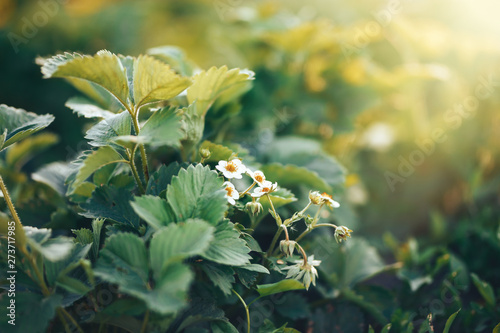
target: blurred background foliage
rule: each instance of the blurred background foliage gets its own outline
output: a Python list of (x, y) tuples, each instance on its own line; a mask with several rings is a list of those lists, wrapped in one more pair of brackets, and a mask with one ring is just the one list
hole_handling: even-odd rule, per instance
[[(153, 47), (172, 45), (180, 47), (188, 58), (202, 68), (224, 65), (251, 69), (256, 73), (253, 87), (239, 103), (217, 106), (208, 115), (205, 136), (216, 142), (223, 140), (239, 143), (262, 163), (291, 158), (293, 152), (322, 149), (339, 160), (348, 169), (344, 188), (334, 189), (343, 206), (332, 218), (355, 229), (354, 238), (364, 238), (381, 253), (371, 260), (364, 255), (355, 263), (374, 266), (362, 276), (367, 277), (385, 264), (397, 263), (384, 270), (398, 269), (397, 278), (385, 272), (370, 284), (355, 287), (365, 302), (346, 292), (343, 300), (356, 307), (353, 316), (363, 316), (362, 310), (374, 317), (382, 315), (397, 327), (407, 327), (412, 313), (422, 320), (431, 311), (438, 317), (437, 331), (441, 331), (447, 317), (461, 307), (469, 308), (456, 319), (478, 332), (488, 332), (499, 320), (499, 307), (494, 295), (500, 295), (499, 195), (500, 175), (500, 39), (499, 3), (492, 1), (418, 1), (406, 0), (378, 1), (358, 0), (353, 2), (324, 0), (298, 1), (187, 0), (183, 1), (69, 0), (0, 0), (0, 103), (40, 113), (53, 113), (57, 118), (49, 130), (56, 134), (42, 134), (28, 159), (7, 158), (0, 171), (10, 174), (9, 181), (19, 184), (27, 180), (27, 175), (48, 162), (70, 159), (87, 147), (82, 135), (91, 122), (70, 112), (63, 104), (76, 92), (62, 80), (43, 80), (34, 58), (71, 50), (91, 54), (103, 49), (127, 55), (138, 55)], [(493, 303), (477, 288), (471, 287), (470, 272), (492, 285)], [(327, 311), (342, 311), (335, 307), (310, 314), (319, 327), (329, 327)], [(345, 277), (343, 272), (330, 276), (334, 283), (354, 287), (356, 276)], [(17, 191), (17, 200), (34, 203), (36, 187)], [(52, 206), (38, 207), (37, 215), (52, 214), (65, 204), (52, 201)], [(437, 299), (447, 307), (441, 312), (429, 306)], [(461, 290), (452, 281), (466, 271)], [(441, 300), (448, 291), (457, 297), (448, 303)], [(362, 240), (353, 240), (351, 247), (369, 246)], [(334, 295), (335, 290), (320, 290), (325, 298)], [(329, 274), (337, 269), (325, 259)], [(379, 304), (381, 314), (365, 304)], [(59, 220), (64, 221), (66, 212), (60, 211)], [(314, 161), (301, 161), (314, 167)]]

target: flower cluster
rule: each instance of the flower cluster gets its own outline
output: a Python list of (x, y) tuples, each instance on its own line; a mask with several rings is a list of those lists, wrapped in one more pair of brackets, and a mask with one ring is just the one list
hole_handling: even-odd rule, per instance
[[(263, 210), (259, 200), (262, 196), (268, 196), (269, 202), (272, 209), (270, 211), (278, 226), (278, 229), (267, 253), (267, 255), (277, 254), (273, 251), (281, 232), (285, 232), (285, 239), (280, 241), (279, 246), (279, 250), (284, 257), (289, 257), (293, 256), (295, 250), (299, 251), (303, 259), (295, 261), (294, 265), (288, 266), (282, 269), (288, 271), (286, 278), (292, 278), (301, 281), (308, 290), (311, 284), (315, 285), (318, 274), (315, 267), (320, 266), (321, 260), (315, 260), (313, 255), (309, 256), (298, 242), (301, 238), (314, 229), (320, 227), (327, 226), (335, 228), (334, 237), (338, 244), (348, 239), (352, 230), (344, 226), (337, 226), (333, 224), (327, 223), (318, 224), (321, 209), (325, 206), (332, 208), (337, 208), (341, 206), (332, 196), (324, 192), (314, 191), (309, 191), (309, 202), (305, 208), (300, 211), (296, 212), (289, 218), (283, 221), (274, 208), (272, 201), (269, 195), (278, 189), (278, 183), (267, 180), (265, 174), (259, 170), (253, 171), (244, 165), (240, 159), (233, 159), (229, 161), (219, 161), (215, 168), (228, 180), (223, 183), (226, 193), (225, 197), (231, 205), (236, 205), (236, 201), (248, 194), (253, 199), (245, 204), (245, 209), (252, 218)], [(289, 238), (288, 227), (293, 231), (292, 225), (303, 218), (307, 228), (295, 241)], [(250, 177), (253, 181), (250, 187), (240, 193), (231, 181), (231, 179), (242, 179), (244, 174)], [(306, 210), (313, 205), (319, 206), (314, 217), (305, 214)], [(251, 229), (255, 227), (252, 221)]]
[(259, 170), (253, 172), (248, 168), (238, 159), (233, 159), (230, 161), (220, 161), (216, 167), (216, 169), (222, 172), (223, 176), (228, 179), (241, 179), (245, 173), (253, 179), (253, 184), (245, 191), (240, 194), (235, 187), (230, 181), (226, 181), (223, 185), (226, 191), (226, 198), (231, 205), (235, 205), (236, 201), (237, 200), (249, 192), (253, 187), (257, 186), (250, 195), (253, 199), (252, 204), (248, 206), (248, 210), (255, 214), (260, 212), (262, 208), (258, 200), (262, 196), (276, 191), (278, 187), (277, 182), (273, 183), (267, 180), (263, 172)]

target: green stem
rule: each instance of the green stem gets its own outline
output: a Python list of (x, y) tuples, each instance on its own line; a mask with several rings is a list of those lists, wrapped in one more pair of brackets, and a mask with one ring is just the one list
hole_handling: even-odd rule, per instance
[(145, 333), (146, 331), (147, 326), (149, 318), (149, 313), (150, 315), (149, 309), (147, 309), (145, 315), (143, 322), (142, 328), (141, 329), (141, 333)]
[(237, 296), (244, 306), (246, 312), (247, 320), (247, 333), (250, 333), (250, 319), (249, 310), (247, 305), (241, 296), (233, 289), (232, 288), (232, 292)]
[(296, 242), (296, 246), (300, 251), (303, 257), (303, 262), (305, 267), (306, 266), (308, 262), (306, 253), (305, 252), (303, 248), (297, 243)]
[(267, 252), (267, 257), (271, 256), (271, 254), (272, 254), (277, 241), (278, 240), (281, 233), (283, 229), (281, 228), (279, 228), (276, 233), (273, 239)]
[(247, 188), (244, 192), (240, 194), (240, 198), (241, 198), (251, 190), (257, 183), (254, 181), (252, 185)]
[(131, 153), (129, 155), (129, 159), (128, 163), (130, 167), (141, 194), (144, 194), (145, 192), (143, 185), (138, 173), (135, 163), (135, 153), (137, 146), (137, 144), (133, 149)]
[(320, 227), (332, 227), (336, 229), (337, 227), (337, 226), (333, 224), (323, 223), (321, 224), (317, 224), (313, 226), (312, 227), (307, 229), (300, 235), (296, 238), (297, 243), (299, 241), (310, 232), (314, 229)]
[[(85, 332), (82, 329), (71, 315), (65, 309), (61, 307), (60, 310), (63, 315), (67, 315), (66, 316), (78, 331), (78, 332), (83, 333)], [(70, 331), (71, 333), (71, 330)]]
[(266, 192), (266, 196), (269, 201), (271, 207), (275, 217), (276, 222), (279, 228), (281, 226), (282, 222), (281, 218), (280, 217), (277, 213), (275, 209), (269, 194), (267, 193)]
[[(149, 178), (149, 170), (146, 152), (145, 148), (143, 144), (139, 144), (139, 145), (141, 156), (143, 171), (146, 182), (148, 182)], [(136, 135), (139, 135), (140, 131), (139, 120), (138, 122), (139, 113), (139, 109), (137, 109), (132, 116), (133, 124)]]
[(315, 226), (317, 221), (318, 221), (319, 215), (320, 212), (323, 206), (323, 203), (318, 209), (315, 215), (312, 223), (313, 227)]

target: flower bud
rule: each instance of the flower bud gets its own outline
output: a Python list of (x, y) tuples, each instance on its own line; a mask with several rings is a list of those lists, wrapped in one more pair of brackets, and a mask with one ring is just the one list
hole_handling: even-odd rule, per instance
[(340, 226), (336, 228), (334, 236), (338, 244), (339, 243), (347, 240), (347, 237), (351, 237), (350, 233), (353, 231), (344, 226)]
[(203, 148), (199, 150), (200, 156), (201, 156), (203, 160), (208, 159), (211, 155), (211, 151), (209, 149)]
[(294, 250), (296, 243), (295, 241), (287, 240), (282, 240), (280, 243), (280, 251), (287, 257), (289, 257), (293, 255)]
[(245, 209), (248, 213), (252, 215), (256, 215), (260, 213), (261, 212), (263, 208), (259, 201), (252, 201), (250, 202), (249, 202), (245, 205)]

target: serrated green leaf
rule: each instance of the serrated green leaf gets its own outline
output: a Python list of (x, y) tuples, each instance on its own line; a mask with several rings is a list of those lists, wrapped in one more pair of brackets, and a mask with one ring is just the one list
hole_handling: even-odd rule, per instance
[(119, 233), (111, 236), (107, 239), (101, 252), (101, 256), (98, 261), (95, 270), (96, 275), (111, 283), (123, 284), (123, 279), (128, 280), (129, 283), (136, 285), (146, 284), (148, 280), (148, 257), (144, 241), (136, 235), (129, 233)]
[(181, 130), (183, 133), (183, 145), (184, 149), (190, 149), (197, 144), (202, 139), (205, 125), (205, 119), (197, 113), (197, 106), (195, 101), (194, 103), (184, 108), (177, 110), (177, 115), (181, 116)]
[(126, 136), (131, 134), (131, 119), (130, 114), (126, 111), (124, 111), (119, 114), (111, 116), (101, 121), (88, 130), (85, 137), (88, 140), (90, 140), (89, 144), (92, 146), (98, 147), (110, 145), (113, 141), (114, 138), (121, 136)]
[(0, 104), (0, 134), (2, 134), (2, 138), (0, 141), (0, 151), (15, 143), (45, 128), (53, 122), (54, 118), (51, 114), (39, 115), (20, 109), (13, 108), (3, 104)]
[(80, 228), (82, 229), (74, 230), (76, 229), (71, 230), (75, 235), (75, 242), (76, 242), (83, 245), (91, 244), (93, 241), (93, 234), (91, 230), (86, 228)]
[(245, 270), (240, 267), (234, 267), (234, 269), (237, 274), (240, 281), (246, 288), (250, 289), (256, 283), (259, 273), (257, 272)]
[(168, 185), (171, 183), (172, 177), (177, 175), (182, 168), (180, 164), (176, 162), (170, 164), (167, 166), (163, 165), (155, 172), (151, 175), (147, 185), (146, 192), (147, 195), (153, 195), (157, 196), (164, 191), (166, 191)]
[(172, 224), (158, 231), (153, 235), (150, 246), (150, 254), (151, 266), (154, 273), (155, 279), (158, 279), (162, 274), (164, 268), (171, 262), (181, 260), (185, 258), (203, 253), (208, 247), (213, 238), (214, 227), (202, 220), (194, 220), (189, 220), (184, 223)]
[(128, 190), (127, 190), (113, 186), (102, 185), (104, 186), (96, 187), (91, 196), (86, 202), (81, 204), (81, 206), (85, 211), (79, 214), (89, 218), (107, 218), (123, 224), (137, 228), (139, 225), (139, 217), (135, 212), (129, 202), (133, 199), (133, 194)]
[(235, 272), (231, 267), (214, 263), (208, 262), (203, 262), (201, 266), (202, 269), (206, 274), (212, 283), (220, 289), (224, 294), (229, 295), (231, 294), (232, 285), (234, 284), (235, 280), (234, 276)]
[(298, 290), (305, 289), (304, 285), (298, 281), (293, 279), (286, 279), (280, 281), (276, 283), (260, 285), (257, 285), (257, 291), (261, 297), (292, 290)]
[(460, 311), (462, 309), (459, 309), (448, 318), (445, 325), (445, 328), (444, 328), (442, 333), (449, 333), (450, 328), (453, 322)]
[(192, 84), (190, 78), (179, 76), (166, 64), (148, 55), (141, 55), (135, 60), (134, 67), (134, 97), (136, 108), (146, 104), (158, 101), (171, 99), (176, 96)]
[(102, 108), (95, 103), (84, 97), (79, 96), (70, 98), (66, 103), (65, 106), (71, 109), (75, 113), (86, 118), (103, 118), (105, 119), (114, 115), (114, 113), (106, 110)]
[(165, 107), (155, 112), (154, 113), (143, 126), (138, 137), (141, 141), (154, 147), (163, 146), (179, 147), (180, 141), (183, 137), (183, 134), (181, 130), (181, 126), (180, 117), (175, 112), (174, 108)]
[(247, 72), (241, 70), (237, 68), (230, 70), (225, 66), (219, 68), (213, 67), (207, 71), (203, 71), (197, 74), (193, 78), (193, 85), (188, 88), (187, 95), (189, 105), (196, 101), (199, 115), (204, 116), (210, 107), (221, 94), (230, 89), (232, 89), (233, 93), (241, 87), (247, 87), (247, 81), (253, 79), (253, 73), (249, 71)]
[(234, 224), (226, 221), (222, 221), (216, 226), (216, 230), (214, 234), (214, 239), (210, 244), (209, 249), (200, 255), (205, 258), (221, 264), (236, 266), (243, 266), (251, 263), (248, 261), (252, 257), (248, 254), (250, 250), (246, 245), (246, 243), (243, 239), (239, 238), (240, 235), (238, 231), (234, 229)]
[(225, 193), (222, 187), (223, 180), (213, 171), (208, 167), (204, 167), (200, 164), (180, 170), (179, 174), (173, 177), (167, 188), (166, 198), (176, 215), (176, 221), (182, 221), (191, 218), (200, 218), (215, 226), (222, 219), (227, 209), (227, 201), (225, 198)]
[(27, 138), (22, 141), (17, 143), (10, 148), (6, 153), (6, 160), (7, 164), (18, 169), (22, 166), (28, 161), (36, 154), (38, 154), (57, 143), (59, 140), (58, 136), (52, 133), (41, 133)]
[(70, 195), (80, 185), (91, 175), (97, 170), (103, 166), (111, 164), (125, 161), (122, 156), (109, 146), (105, 146), (93, 151), (89, 151), (83, 154), (76, 163), (80, 165), (78, 171), (72, 184), (71, 185), (71, 190)]
[(481, 280), (475, 273), (471, 273), (471, 277), (473, 281), (474, 284), (484, 299), (489, 305), (494, 306), (496, 301), (496, 299), (493, 288), (491, 286), (488, 282)]
[(273, 163), (262, 166), (261, 169), (266, 176), (266, 178), (278, 183), (280, 186), (289, 187), (297, 186), (298, 184), (302, 184), (313, 190), (317, 190), (331, 193), (332, 189), (318, 174), (305, 168), (290, 164), (286, 165), (279, 163)]
[(75, 53), (63, 59), (60, 55), (47, 60), (42, 67), (42, 72), (45, 78), (57, 77), (73, 79), (84, 80), (100, 86), (105, 89), (121, 102), (122, 104), (126, 105), (129, 92), (128, 83), (124, 67), (117, 56), (108, 51), (103, 50), (92, 56), (84, 56)]
[(175, 216), (169, 204), (163, 199), (159, 197), (150, 195), (145, 195), (141, 197), (136, 197), (135, 200), (130, 203), (135, 212), (145, 221), (152, 227), (157, 230), (175, 221)]

